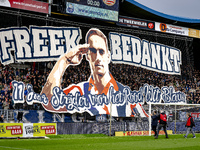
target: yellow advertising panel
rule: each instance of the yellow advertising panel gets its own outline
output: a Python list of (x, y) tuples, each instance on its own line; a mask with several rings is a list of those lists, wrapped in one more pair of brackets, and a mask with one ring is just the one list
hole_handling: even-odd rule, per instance
[[(115, 131), (115, 136), (142, 136), (149, 135), (149, 131), (117, 131), (116, 133)], [(159, 135), (164, 135), (165, 134), (163, 130), (162, 129), (159, 133)], [(172, 134), (172, 130), (167, 130), (167, 132), (169, 135)], [(151, 135), (154, 135), (154, 133), (155, 132), (151, 131)]]
[(56, 123), (33, 123), (33, 127), (34, 131), (33, 135), (34, 137), (37, 136), (53, 135), (57, 135), (57, 130)]
[(191, 37), (200, 38), (200, 30), (193, 29), (189, 28), (189, 33), (187, 34)]
[(0, 137), (22, 137), (23, 135), (23, 123), (0, 123)]
[(53, 135), (57, 135), (57, 127), (56, 123), (0, 123), (0, 137), (40, 137), (45, 136), (50, 134)]

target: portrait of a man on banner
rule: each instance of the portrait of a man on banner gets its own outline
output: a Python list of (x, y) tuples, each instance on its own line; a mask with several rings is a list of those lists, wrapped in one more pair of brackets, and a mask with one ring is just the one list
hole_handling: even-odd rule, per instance
[[(73, 49), (69, 52), (60, 57), (52, 70), (42, 91), (41, 94), (45, 94), (47, 96), (49, 101), (48, 105), (43, 104), (44, 108), (50, 111), (57, 112), (77, 112), (81, 113), (85, 111), (92, 115), (105, 114), (110, 114), (111, 110), (113, 116), (131, 116), (133, 108), (139, 112), (143, 117), (148, 116), (139, 103), (135, 105), (133, 105), (127, 101), (126, 94), (126, 90), (125, 86), (115, 80), (109, 71), (109, 64), (111, 60), (111, 56), (110, 52), (108, 48), (108, 43), (107, 38), (99, 29), (93, 28), (87, 32), (85, 40), (86, 40), (86, 44), (80, 45)], [(74, 106), (74, 109), (69, 109), (65, 105), (57, 107), (59, 102), (57, 100), (53, 101), (55, 97), (53, 92), (56, 91), (55, 87), (61, 87), (62, 76), (65, 70), (71, 65), (76, 65), (80, 63), (83, 57), (84, 54), (90, 65), (91, 70), (91, 74), (90, 78), (86, 81), (76, 84), (71, 85), (63, 90), (66, 95), (70, 95), (73, 97), (64, 96), (61, 101), (64, 101), (65, 104), (69, 102), (66, 101), (71, 101), (71, 105), (76, 105), (75, 103), (82, 103), (84, 105)], [(78, 95), (76, 98), (71, 95)], [(74, 102), (78, 100), (80, 102)]]

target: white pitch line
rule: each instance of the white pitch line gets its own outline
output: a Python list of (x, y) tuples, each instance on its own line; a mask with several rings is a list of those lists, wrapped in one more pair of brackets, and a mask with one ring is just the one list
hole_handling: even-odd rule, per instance
[(0, 148), (15, 149), (24, 150), (31, 150), (29, 149), (18, 148), (12, 147), (0, 146)]

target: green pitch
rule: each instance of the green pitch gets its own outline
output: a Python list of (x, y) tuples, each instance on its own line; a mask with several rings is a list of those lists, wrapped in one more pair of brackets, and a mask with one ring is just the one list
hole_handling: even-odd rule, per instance
[(158, 139), (154, 139), (153, 136), (149, 137), (150, 136), (140, 136), (118, 137), (111, 137), (101, 134), (92, 134), (84, 135), (65, 135), (49, 136), (49, 139), (0, 139), (0, 150), (131, 150), (135, 149), (135, 150), (139, 149), (152, 150), (158, 149), (183, 150), (200, 150), (200, 134), (196, 134), (197, 138), (195, 139), (191, 138), (193, 135), (189, 135), (187, 139), (183, 138), (183, 135), (169, 135), (169, 139), (167, 139), (162, 134)]

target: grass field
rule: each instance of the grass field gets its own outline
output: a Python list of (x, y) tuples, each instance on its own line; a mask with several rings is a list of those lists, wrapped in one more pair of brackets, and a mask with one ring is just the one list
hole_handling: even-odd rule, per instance
[(170, 135), (168, 140), (162, 134), (158, 139), (154, 139), (153, 136), (139, 136), (117, 137), (110, 137), (106, 135), (100, 134), (90, 134), (86, 135), (80, 134), (82, 135), (65, 135), (49, 136), (49, 139), (0, 139), (0, 150), (121, 150), (138, 149), (153, 150), (157, 149), (186, 150), (200, 150), (200, 134), (196, 134), (197, 138), (193, 140), (191, 133), (186, 140), (182, 135)]

